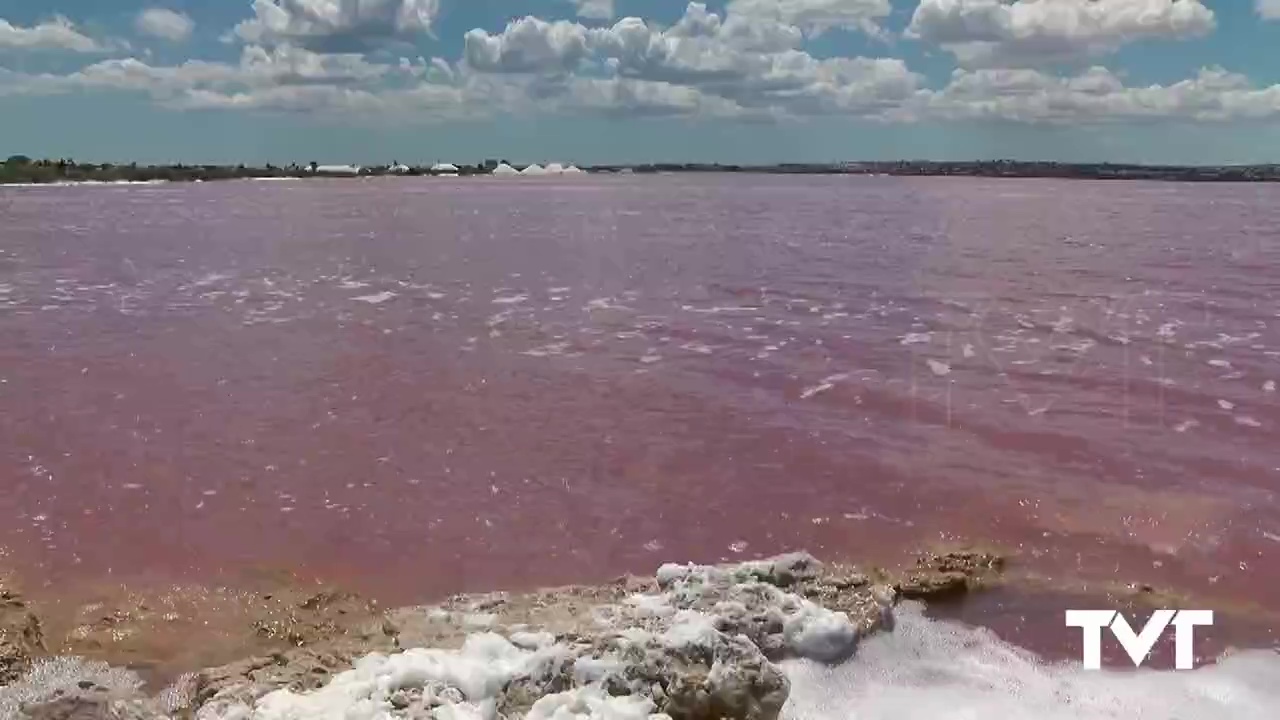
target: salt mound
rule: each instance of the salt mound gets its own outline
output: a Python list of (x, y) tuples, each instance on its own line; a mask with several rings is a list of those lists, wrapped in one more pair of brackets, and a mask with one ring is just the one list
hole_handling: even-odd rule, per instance
[(917, 603), (902, 603), (895, 612), (895, 631), (871, 637), (861, 644), (856, 660), (835, 668), (804, 661), (781, 662), (793, 689), (782, 716), (786, 720), (923, 720), (983, 718), (1006, 720), (1200, 720), (1215, 718), (1235, 720), (1265, 720), (1275, 718), (1280, 707), (1280, 654), (1267, 651), (1251, 651), (1227, 656), (1217, 664), (1186, 672), (1127, 671), (1121, 670), (1088, 671), (1078, 664), (1049, 664), (984, 630), (926, 619)]
[(578, 174), (585, 174), (583, 170), (573, 165), (570, 165), (563, 170), (564, 174), (571, 174), (569, 175)]
[(547, 175), (546, 169), (537, 164), (533, 164), (520, 171), (521, 175), (538, 176)]
[(492, 172), (493, 175), (508, 176), (521, 174), (517, 170), (507, 163), (500, 163)]

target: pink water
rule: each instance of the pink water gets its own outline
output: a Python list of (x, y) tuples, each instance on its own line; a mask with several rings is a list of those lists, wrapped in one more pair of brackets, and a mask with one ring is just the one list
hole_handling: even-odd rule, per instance
[(1280, 186), (830, 177), (661, 176), (607, 178), (236, 182), (196, 185), (0, 189), (0, 561), (52, 586), (105, 576), (207, 577), (265, 564), (341, 578), (397, 602), (460, 590), (600, 579), (673, 559), (709, 561), (804, 547), (825, 556), (890, 558), (931, 540), (982, 539), (1016, 547), (1044, 573), (1148, 578), (1280, 609), (1280, 395)]

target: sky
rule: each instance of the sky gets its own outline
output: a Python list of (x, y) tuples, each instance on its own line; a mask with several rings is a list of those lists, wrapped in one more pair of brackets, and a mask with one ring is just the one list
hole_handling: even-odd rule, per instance
[(517, 162), (629, 163), (650, 162), (774, 163), (898, 159), (1006, 159), (1167, 163), (1280, 163), (1280, 0), (554, 0), (0, 0), (0, 157), (16, 154), (104, 162), (300, 163), (475, 162), (498, 157)]

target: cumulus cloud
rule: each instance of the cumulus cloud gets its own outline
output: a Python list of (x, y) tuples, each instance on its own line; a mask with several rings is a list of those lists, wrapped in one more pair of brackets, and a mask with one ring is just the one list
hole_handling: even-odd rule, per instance
[(472, 29), (464, 37), (464, 59), (471, 68), (487, 72), (514, 73), (545, 73), (568, 72), (588, 56), (597, 32), (577, 23), (566, 21), (549, 22), (530, 16), (509, 23), (502, 33), (494, 35), (480, 29)]
[(182, 42), (190, 38), (196, 25), (191, 18), (185, 14), (162, 8), (151, 8), (141, 11), (135, 20), (135, 28), (142, 34), (174, 42)]
[(577, 7), (577, 15), (584, 18), (596, 20), (608, 20), (614, 18), (616, 14), (614, 0), (569, 0)]
[(1006, 0), (920, 0), (906, 33), (908, 37), (940, 45), (955, 55), (960, 63), (967, 66), (1029, 66), (1049, 62), (1080, 59), (1112, 52), (1127, 43), (1152, 38), (1183, 38), (1207, 34), (1216, 26), (1215, 14), (1197, 0)]
[[(681, 97), (687, 105), (694, 91), (704, 104), (714, 103), (723, 111), (727, 103), (745, 113), (843, 113), (872, 116), (891, 111), (918, 90), (923, 79), (897, 58), (816, 58), (801, 50), (802, 30), (773, 18), (722, 16), (709, 12), (703, 3), (691, 3), (681, 20), (669, 28), (658, 28), (638, 18), (623, 18), (610, 28), (589, 28), (568, 21), (548, 22), (529, 17), (510, 23), (503, 32), (494, 35), (479, 29), (467, 33), (464, 57), (467, 67), (478, 72), (554, 75), (579, 71), (602, 78), (589, 91), (616, 87)], [(656, 85), (608, 86), (609, 78)]]
[[(247, 43), (235, 62), (192, 61), (160, 67), (136, 58), (107, 59), (67, 75), (29, 74), (0, 69), (0, 95), (112, 90), (142, 93), (164, 107), (314, 113), (319, 117), (460, 118), (494, 113), (589, 113), (610, 116), (688, 116), (777, 121), (828, 114), (884, 122), (995, 121), (1021, 123), (1280, 121), (1280, 86), (1262, 87), (1222, 68), (1206, 68), (1184, 81), (1161, 85), (1127, 85), (1122, 76), (1099, 65), (1066, 77), (1006, 61), (1011, 57), (1089, 56), (1137, 38), (1187, 36), (1213, 24), (1213, 15), (1191, 0), (1094, 0), (1087, 5), (1116, 12), (1103, 17), (1076, 0), (920, 0), (911, 33), (960, 53), (982, 51), (1007, 63), (961, 67), (947, 80), (932, 86), (898, 57), (818, 57), (805, 50), (806, 38), (823, 29), (877, 19), (874, 1), (785, 0), (771, 4), (733, 0), (718, 14), (699, 2), (690, 3), (681, 19), (666, 27), (629, 16), (606, 26), (525, 17), (508, 23), (501, 31), (472, 30), (465, 37), (462, 57), (457, 63), (362, 53), (375, 38), (390, 39), (428, 30), (430, 18), (402, 13), (435, 5), (411, 0), (363, 0), (358, 14), (349, 0), (257, 0), (255, 19), (262, 42)], [(345, 53), (334, 39), (362, 37)], [(323, 5), (329, 14), (309, 15), (300, 9)]]
[(784, 24), (797, 27), (810, 34), (818, 34), (835, 28), (854, 29), (877, 35), (882, 33), (879, 22), (890, 15), (892, 8), (889, 0), (729, 0), (727, 7), (728, 14), (735, 17), (774, 20)]
[(1280, 85), (1256, 88), (1247, 77), (1218, 68), (1205, 68), (1192, 78), (1166, 85), (1128, 86), (1110, 70), (1096, 66), (1080, 74), (1063, 78), (1032, 69), (956, 69), (947, 87), (920, 96), (917, 115), (950, 120), (999, 120), (1023, 123), (1067, 123), (1072, 124), (1166, 120), (1208, 122), (1246, 120), (1271, 120), (1280, 118)]
[(103, 45), (79, 31), (70, 20), (61, 16), (57, 16), (52, 19), (30, 27), (16, 26), (0, 17), (0, 49), (37, 50), (62, 50), (85, 53), (99, 52), (106, 49)]
[(246, 42), (270, 45), (279, 44), (295, 44), (322, 51), (350, 51), (367, 49), (391, 40), (406, 39), (429, 33), (439, 10), (440, 0), (254, 0), (252, 18), (237, 25), (234, 34)]
[(1256, 0), (1256, 10), (1260, 17), (1265, 20), (1280, 20), (1280, 0)]
[(25, 74), (0, 70), (0, 96), (19, 94), (52, 94), (89, 90), (145, 93), (162, 106), (179, 109), (226, 109), (339, 113), (343, 115), (453, 117), (475, 109), (478, 104), (466, 100), (446, 62), (403, 58), (397, 64), (372, 62), (360, 54), (322, 54), (291, 46), (246, 46), (237, 64), (194, 60), (171, 66), (154, 66), (134, 57), (100, 61), (69, 75)]

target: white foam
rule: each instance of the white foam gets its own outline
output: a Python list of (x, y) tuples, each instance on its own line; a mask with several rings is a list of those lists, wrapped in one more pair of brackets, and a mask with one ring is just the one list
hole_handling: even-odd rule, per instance
[(1169, 672), (1114, 670), (1086, 671), (1078, 664), (1047, 664), (1018, 647), (1002, 642), (990, 632), (924, 618), (914, 602), (899, 606), (895, 631), (862, 641), (856, 660), (834, 668), (806, 661), (787, 661), (782, 664), (793, 687), (783, 714), (784, 720), (970, 720), (997, 718), (1001, 720), (1186, 720), (1256, 720), (1273, 719), (1280, 704), (1280, 655), (1269, 651), (1252, 651), (1229, 656), (1218, 664), (1188, 672)]
[(924, 332), (922, 333), (908, 333), (900, 338), (900, 345), (926, 344), (932, 341), (932, 333), (928, 332)]
[(829, 382), (823, 382), (818, 385), (806, 388), (801, 392), (800, 399), (808, 399), (816, 395), (834, 388), (834, 384)]
[(370, 295), (355, 297), (353, 300), (375, 305), (383, 303), (398, 297), (395, 293), (388, 291), (384, 291), (379, 293)]

